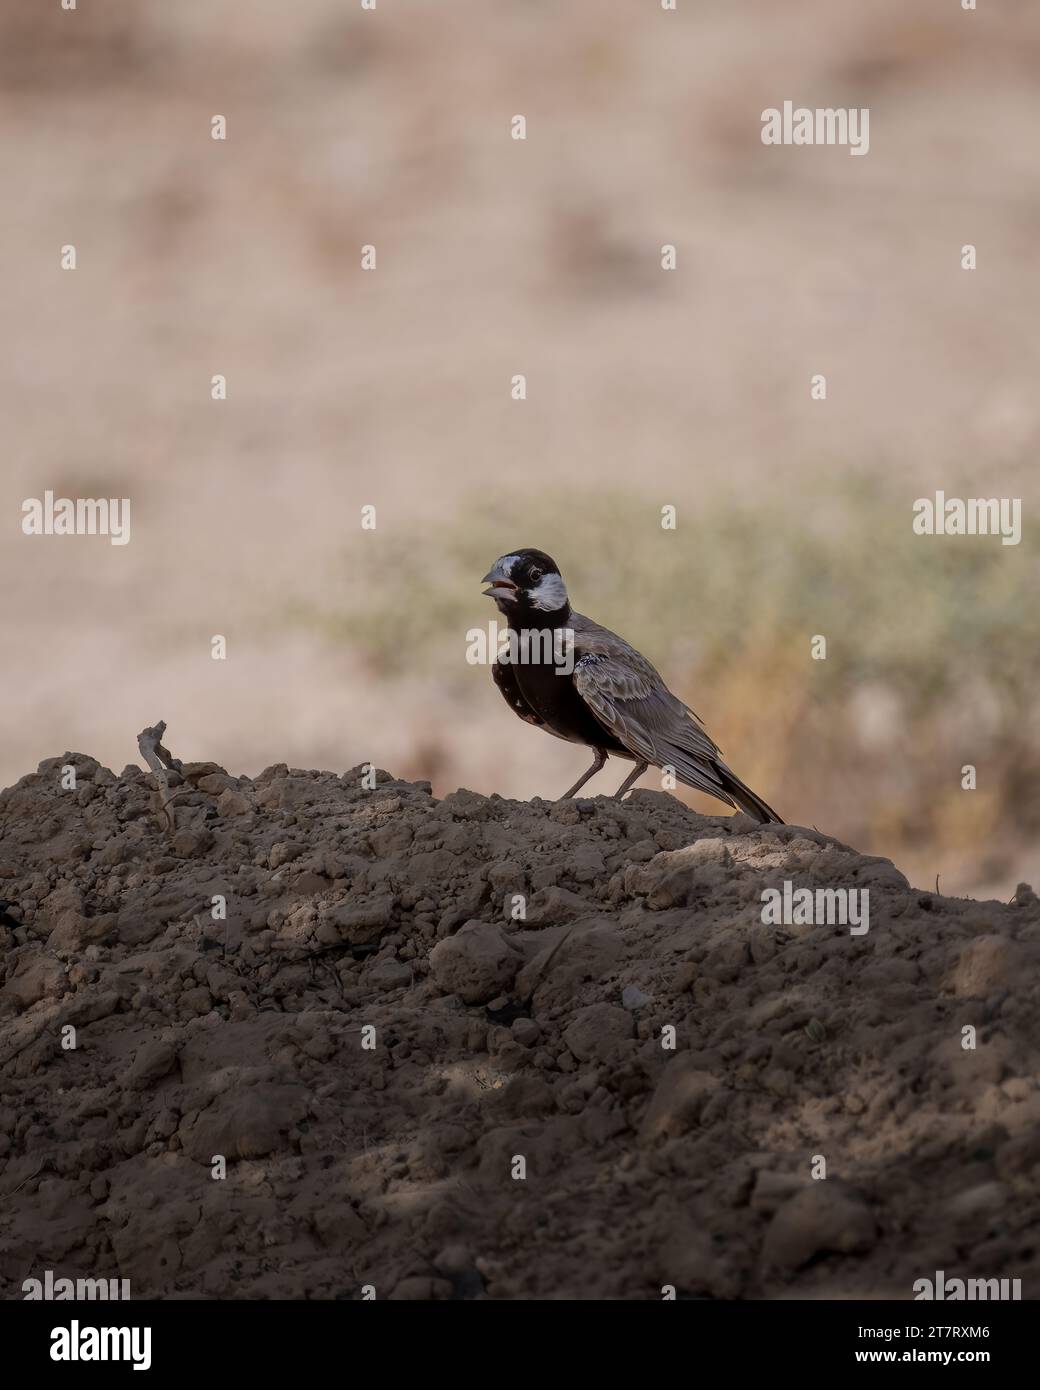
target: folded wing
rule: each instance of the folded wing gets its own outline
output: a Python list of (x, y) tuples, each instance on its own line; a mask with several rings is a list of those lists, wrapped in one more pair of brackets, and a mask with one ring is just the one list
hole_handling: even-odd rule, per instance
[(573, 681), (576, 688), (597, 719), (635, 756), (659, 767), (672, 767), (680, 781), (734, 806), (724, 784), (725, 770), (718, 767), (719, 749), (696, 720), (691, 711), (668, 690), (658, 672), (648, 660), (617, 635), (575, 614), (571, 621), (575, 636)]

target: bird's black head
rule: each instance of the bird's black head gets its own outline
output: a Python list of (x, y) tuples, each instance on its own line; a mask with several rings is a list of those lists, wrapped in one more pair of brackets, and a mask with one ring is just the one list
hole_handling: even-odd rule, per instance
[(531, 548), (522, 548), (504, 555), (497, 560), (481, 582), (491, 585), (484, 593), (494, 599), (499, 610), (513, 623), (521, 616), (528, 625), (536, 625), (538, 620), (565, 619), (571, 611), (567, 591), (555, 561), (543, 551)]

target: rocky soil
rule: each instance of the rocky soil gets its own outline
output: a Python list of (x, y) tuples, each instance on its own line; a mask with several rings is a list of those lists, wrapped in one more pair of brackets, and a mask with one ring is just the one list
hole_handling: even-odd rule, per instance
[[(663, 793), (639, 791), (626, 802), (517, 803), (462, 790), (437, 802), (423, 783), (272, 767), (252, 781), (210, 764), (190, 765), (165, 811), (151, 775), (131, 765), (118, 776), (84, 755), (65, 753), (0, 795), (0, 1297), (20, 1299), (23, 1279), (55, 1275), (129, 1278), (132, 1297), (361, 1298), (548, 1298), (712, 1298), (912, 1296), (913, 1280), (934, 1275), (1022, 1278), (1024, 1298), (1040, 1288), (1040, 903), (1024, 884), (1009, 905), (950, 899), (912, 888), (888, 860), (865, 857), (811, 828), (754, 826), (746, 817), (701, 817)], [(783, 885), (870, 889), (870, 932), (856, 937), (843, 925), (764, 925), (761, 892)]]

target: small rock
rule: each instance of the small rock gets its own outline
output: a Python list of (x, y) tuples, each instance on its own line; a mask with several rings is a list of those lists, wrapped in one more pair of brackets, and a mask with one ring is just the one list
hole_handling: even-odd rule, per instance
[(976, 1185), (959, 1193), (948, 1202), (947, 1209), (951, 1215), (959, 1219), (974, 1217), (997, 1210), (1006, 1204), (1009, 1190), (1000, 1182), (992, 1181)]
[(961, 951), (947, 984), (955, 996), (962, 998), (985, 998), (1014, 983), (1018, 975), (1020, 951), (1015, 942), (1003, 936), (989, 935), (975, 938)]
[(21, 1008), (27, 1008), (41, 1000), (60, 998), (68, 986), (64, 967), (59, 961), (45, 956), (23, 957), (14, 973), (0, 992), (4, 999), (12, 1001)]
[(323, 919), (334, 927), (343, 939), (353, 945), (365, 945), (377, 940), (390, 924), (395, 905), (395, 899), (389, 895), (381, 895), (362, 903), (349, 899), (328, 909)]
[(276, 870), (283, 865), (292, 861), (304, 854), (305, 850), (304, 846), (288, 841), (283, 841), (272, 845), (269, 854), (269, 865), (272, 870)]
[(534, 1046), (541, 1038), (542, 1030), (537, 1021), (526, 1017), (518, 1017), (513, 1022), (511, 1028), (513, 1036), (518, 1043), (525, 1047)]
[(539, 927), (564, 923), (589, 915), (592, 909), (585, 899), (566, 889), (556, 886), (540, 889), (532, 895), (527, 905), (525, 921), (527, 925)]
[(215, 841), (212, 832), (205, 828), (187, 828), (177, 832), (172, 838), (171, 847), (174, 854), (181, 858), (194, 858), (211, 849)]
[(467, 1004), (485, 1003), (511, 986), (523, 961), (522, 956), (514, 950), (498, 926), (477, 921), (466, 923), (455, 935), (438, 942), (430, 955), (431, 974), (439, 989), (445, 994), (456, 994)]
[(171, 1072), (177, 1061), (178, 1053), (177, 1049), (172, 1043), (155, 1040), (146, 1043), (137, 1051), (125, 1079), (125, 1084), (134, 1089), (147, 1089)]
[(409, 986), (412, 981), (412, 970), (410, 966), (396, 959), (386, 959), (373, 964), (365, 973), (365, 980), (377, 989), (390, 990)]
[(861, 1253), (873, 1247), (877, 1234), (875, 1219), (861, 1198), (843, 1188), (832, 1179), (814, 1181), (807, 1177), (805, 1188), (785, 1202), (776, 1213), (766, 1233), (763, 1248), (763, 1259), (767, 1268), (792, 1273), (806, 1264), (816, 1255), (831, 1252), (843, 1254)]
[(650, 1103), (641, 1127), (641, 1137), (646, 1142), (661, 1137), (677, 1137), (685, 1133), (698, 1122), (704, 1105), (719, 1087), (719, 1078), (697, 1066), (695, 1058), (679, 1053), (667, 1063)]
[(617, 1056), (623, 1043), (632, 1038), (633, 1022), (626, 1010), (606, 1003), (599, 1003), (587, 1006), (579, 1010), (570, 1024), (563, 1032), (563, 1040), (575, 1057), (582, 1061), (608, 1061)]
[(116, 929), (118, 922), (118, 913), (107, 913), (90, 919), (80, 913), (70, 910), (62, 913), (47, 939), (48, 948), (55, 951), (70, 952), (80, 951), (88, 942), (104, 942)]
[(229, 787), (221, 793), (217, 800), (217, 809), (222, 816), (231, 817), (248, 814), (254, 809), (250, 800), (239, 791)]

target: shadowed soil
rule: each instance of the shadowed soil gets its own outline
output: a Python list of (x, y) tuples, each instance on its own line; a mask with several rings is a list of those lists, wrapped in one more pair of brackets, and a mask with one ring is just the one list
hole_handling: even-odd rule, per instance
[[(131, 766), (120, 775), (72, 753), (48, 760), (0, 798), (0, 1296), (19, 1299), (23, 1279), (55, 1275), (129, 1278), (133, 1297), (359, 1298), (369, 1284), (380, 1298), (660, 1298), (670, 1284), (681, 1298), (910, 1297), (919, 1277), (1017, 1277), (1034, 1297), (1040, 1220), (1040, 1026), (1037, 1022), (1040, 904), (1024, 884), (1011, 905), (950, 899), (912, 888), (888, 860), (865, 857), (811, 828), (754, 826), (746, 817), (701, 817), (664, 793), (639, 791), (629, 801), (515, 802), (460, 791), (436, 801), (421, 783), (273, 767), (252, 781), (209, 764), (187, 765), (165, 826), (151, 777)], [(869, 928), (762, 923), (762, 890), (794, 886), (869, 890)], [(62, 790), (62, 767), (73, 765), (77, 787)]]

